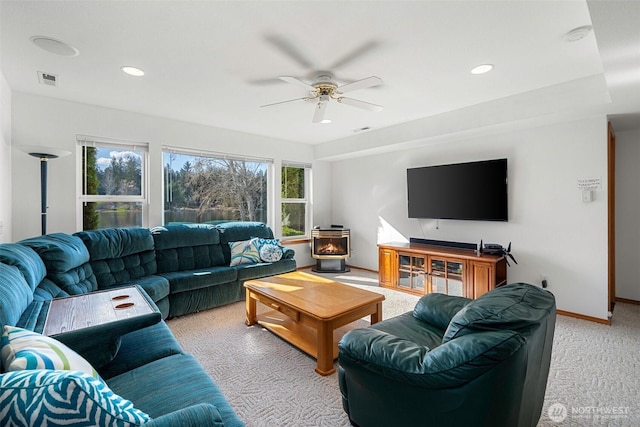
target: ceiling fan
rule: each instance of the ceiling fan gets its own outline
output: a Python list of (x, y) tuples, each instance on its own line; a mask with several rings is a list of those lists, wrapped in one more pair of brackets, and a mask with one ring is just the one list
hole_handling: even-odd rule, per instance
[(318, 75), (315, 82), (309, 84), (295, 77), (287, 76), (280, 76), (279, 80), (305, 88), (309, 91), (309, 96), (263, 105), (260, 107), (267, 107), (296, 101), (313, 102), (317, 102), (314, 114), (312, 120), (313, 123), (330, 123), (330, 120), (325, 120), (325, 115), (328, 103), (333, 100), (337, 102), (370, 111), (378, 112), (382, 110), (382, 106), (359, 100), (342, 96), (344, 93), (360, 89), (368, 88), (382, 84), (382, 80), (378, 77), (373, 76), (339, 86), (334, 81), (332, 77), (329, 73), (323, 73)]

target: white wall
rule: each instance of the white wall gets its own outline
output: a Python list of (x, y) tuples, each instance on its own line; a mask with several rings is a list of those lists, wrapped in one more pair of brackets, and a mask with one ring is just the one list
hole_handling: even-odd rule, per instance
[[(71, 233), (76, 231), (76, 200), (77, 156), (76, 135), (80, 134), (149, 143), (151, 185), (150, 194), (150, 226), (161, 225), (162, 201), (162, 146), (165, 145), (275, 159), (276, 167), (283, 160), (311, 163), (313, 154), (311, 146), (272, 139), (200, 125), (60, 100), (18, 92), (13, 92), (13, 194), (13, 216), (21, 219), (13, 224), (13, 239), (18, 240), (40, 234), (39, 205), (40, 196), (39, 163), (36, 159), (20, 151), (17, 147), (21, 145), (44, 145), (72, 151), (72, 155), (52, 160), (49, 164), (48, 213), (47, 233), (62, 232)], [(324, 191), (320, 182), (319, 192)]]
[[(434, 143), (402, 151), (334, 162), (332, 168), (332, 221), (351, 227), (353, 256), (349, 261), (350, 265), (377, 270), (377, 243), (418, 237), (476, 243), (480, 241), (507, 244), (512, 241), (512, 252), (520, 264), (509, 267), (508, 282), (522, 281), (540, 285), (540, 275), (547, 276), (549, 288), (556, 296), (558, 309), (603, 319), (607, 318), (607, 179), (606, 120), (605, 116), (488, 136), (470, 137), (452, 142)], [(509, 223), (444, 220), (440, 221), (407, 219), (406, 168), (478, 160), (508, 157), (509, 179)], [(581, 178), (601, 178), (602, 186), (591, 203), (582, 202), (577, 182)]]
[(640, 129), (621, 132), (616, 132), (616, 297), (640, 301), (640, 186), (640, 167)]
[(11, 186), (12, 182), (11, 177), (12, 168), (11, 159), (11, 102), (12, 92), (3, 74), (0, 71), (0, 242), (12, 242), (12, 190)]
[[(550, 290), (556, 295), (559, 309), (604, 319), (607, 315), (606, 117), (599, 117), (492, 135), (472, 136), (389, 153), (333, 162), (313, 160), (313, 149), (308, 146), (171, 120), (15, 92), (11, 96), (13, 109), (11, 118), (13, 145), (48, 145), (76, 152), (76, 134), (82, 134), (150, 143), (152, 184), (162, 182), (161, 145), (180, 146), (285, 160), (313, 162), (314, 214), (312, 225), (339, 223), (352, 228), (352, 265), (377, 270), (377, 243), (415, 237), (476, 242), (512, 243), (514, 254), (520, 263), (509, 268), (509, 281), (523, 281), (539, 284), (541, 274), (547, 277)], [(510, 221), (506, 223), (417, 220), (406, 218), (406, 168), (453, 162), (471, 161), (499, 157), (509, 158)], [(39, 166), (37, 160), (14, 148), (12, 152), (12, 166), (13, 218), (13, 241), (39, 234)], [(49, 231), (76, 232), (76, 155), (52, 160), (49, 166)], [(602, 179), (602, 189), (595, 192), (595, 200), (590, 203), (581, 202), (577, 179), (594, 177)], [(154, 184), (151, 191), (151, 226), (160, 224), (162, 206), (162, 189)], [(306, 243), (295, 247), (300, 266), (312, 263)]]

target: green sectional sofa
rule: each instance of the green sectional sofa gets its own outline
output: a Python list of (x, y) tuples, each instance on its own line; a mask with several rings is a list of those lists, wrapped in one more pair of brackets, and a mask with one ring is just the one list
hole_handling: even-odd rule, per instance
[[(185, 353), (163, 319), (228, 304), (244, 298), (243, 284), (245, 280), (293, 271), (296, 267), (293, 250), (281, 247), (268, 226), (253, 222), (232, 222), (214, 225), (184, 224), (152, 228), (128, 228), (85, 231), (73, 234), (55, 233), (0, 245), (0, 328), (4, 331), (0, 343), (0, 425), (41, 425), (44, 419), (54, 420), (58, 417), (70, 425), (69, 418), (78, 417), (78, 425), (114, 425), (131, 426), (143, 423), (150, 426), (243, 426), (214, 381), (191, 355)], [(108, 290), (125, 286), (137, 286), (153, 310), (142, 319), (126, 319), (118, 324), (92, 325), (85, 328), (48, 337), (42, 335), (52, 299)], [(258, 257), (263, 248), (282, 255), (265, 262)]]

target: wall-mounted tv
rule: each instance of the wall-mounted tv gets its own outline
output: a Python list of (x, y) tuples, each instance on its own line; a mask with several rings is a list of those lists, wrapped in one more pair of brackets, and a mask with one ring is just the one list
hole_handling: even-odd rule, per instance
[(508, 221), (507, 159), (500, 159), (414, 168), (407, 169), (408, 218), (454, 219), (465, 220)]

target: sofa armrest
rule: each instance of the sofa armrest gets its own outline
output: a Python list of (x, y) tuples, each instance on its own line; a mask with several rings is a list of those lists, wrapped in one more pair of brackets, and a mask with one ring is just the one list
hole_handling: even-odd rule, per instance
[(188, 427), (225, 427), (219, 411), (215, 406), (210, 404), (200, 403), (164, 415), (154, 419), (144, 424), (145, 427), (171, 427), (175, 426)]
[(461, 386), (478, 377), (503, 361), (509, 359), (524, 345), (525, 341), (518, 333), (511, 331), (485, 331), (463, 336), (439, 346), (432, 350), (408, 340), (371, 328), (351, 330), (339, 341), (339, 361), (347, 370), (346, 365), (355, 365), (395, 381), (427, 388), (451, 388)]
[(468, 298), (436, 293), (430, 293), (420, 298), (413, 311), (413, 316), (417, 319), (435, 326), (442, 330), (446, 330), (452, 318), (464, 307), (472, 301)]
[(293, 259), (295, 256), (295, 250), (289, 248), (283, 247), (282, 250), (283, 252), (282, 259)]

